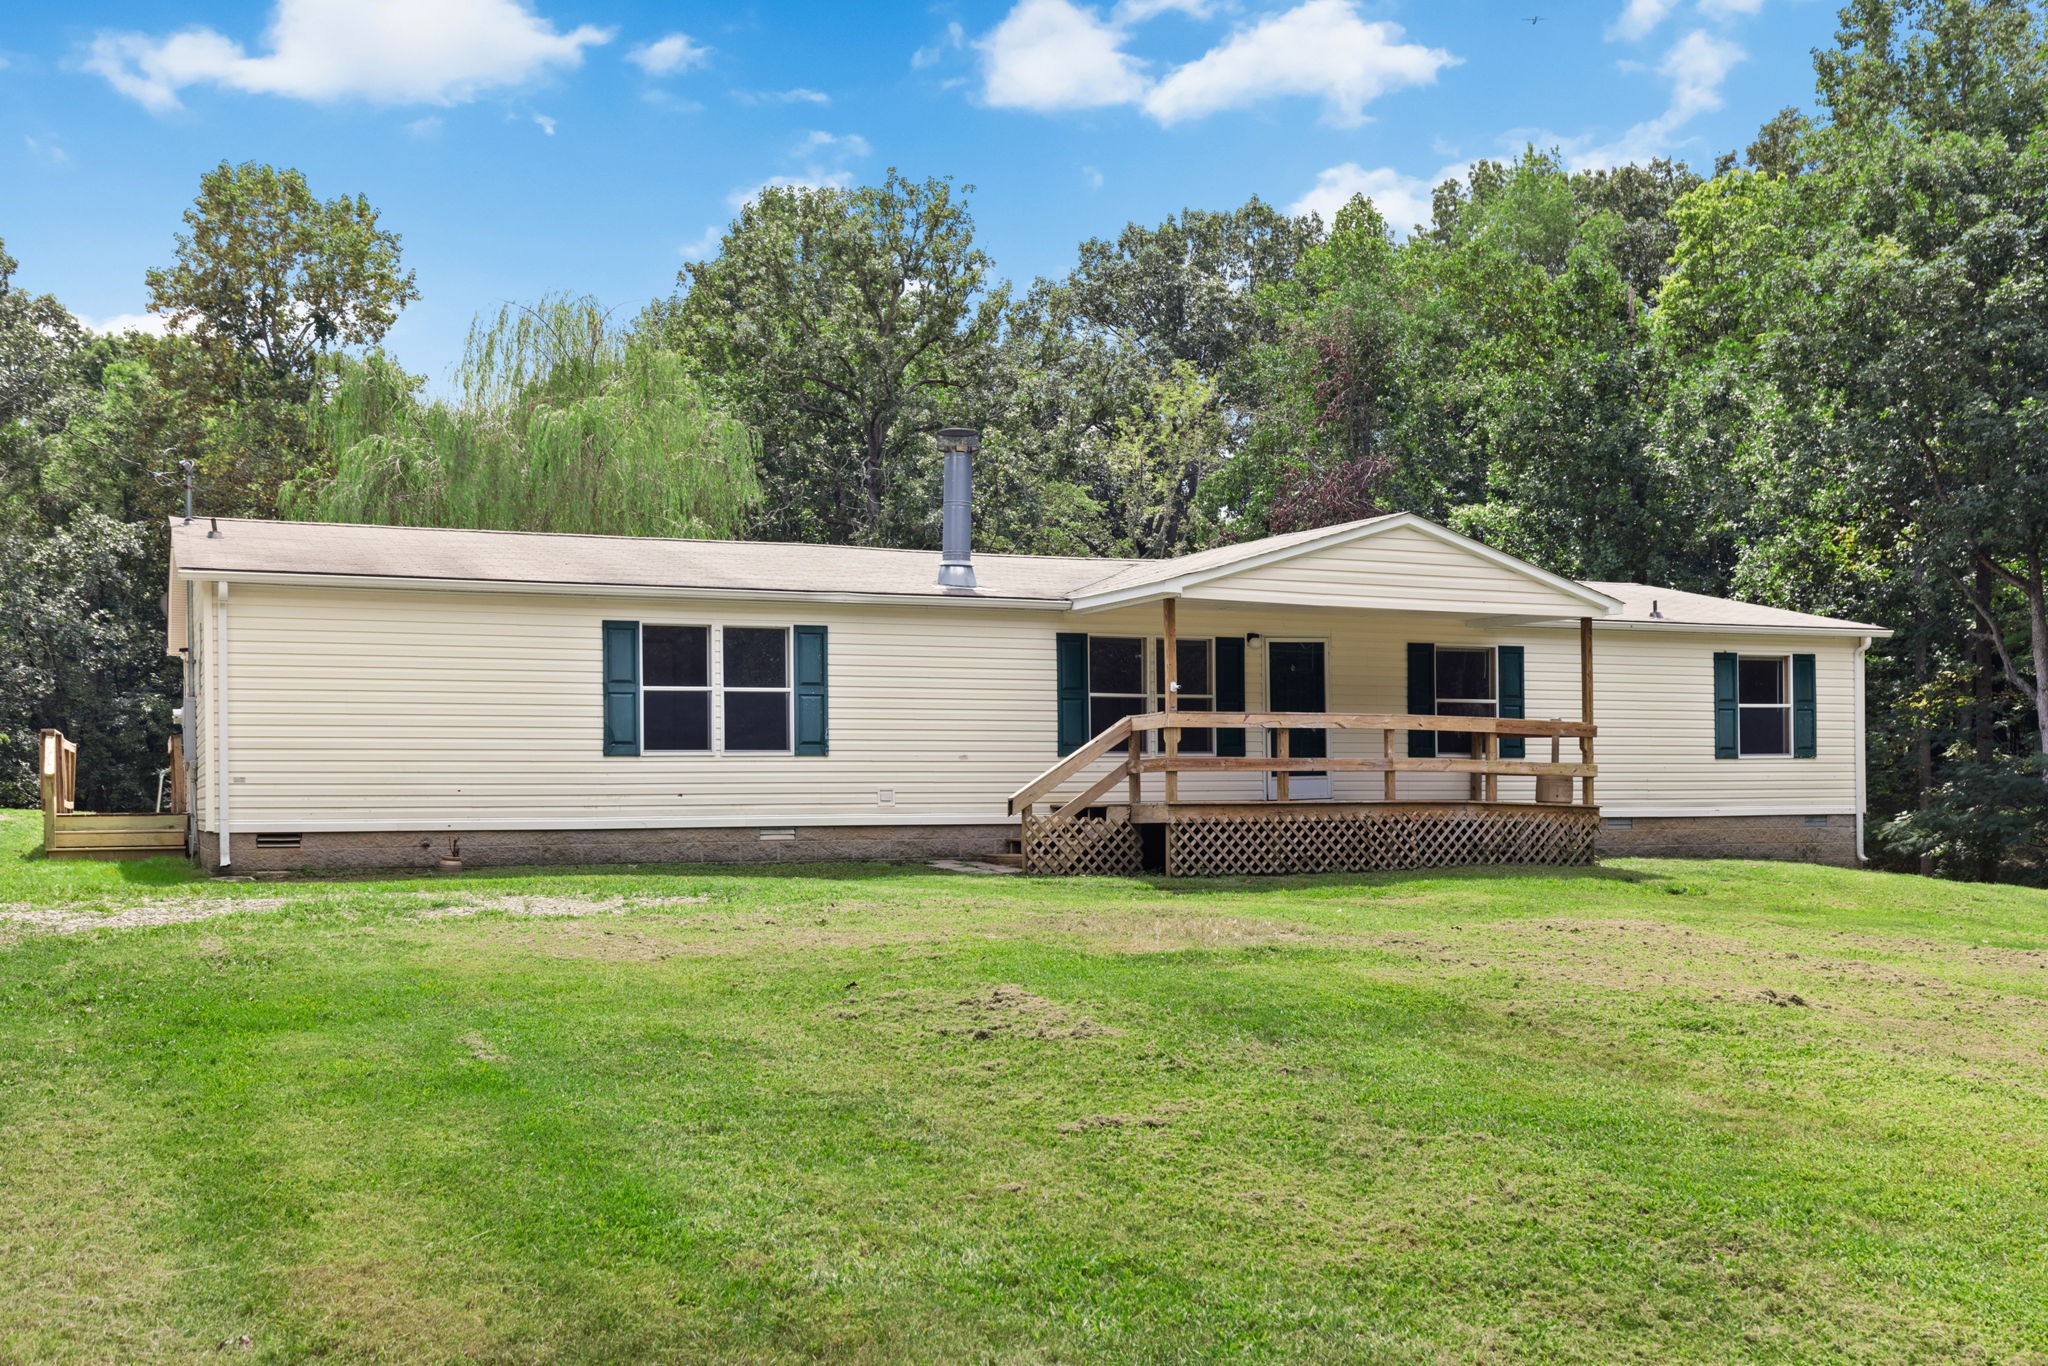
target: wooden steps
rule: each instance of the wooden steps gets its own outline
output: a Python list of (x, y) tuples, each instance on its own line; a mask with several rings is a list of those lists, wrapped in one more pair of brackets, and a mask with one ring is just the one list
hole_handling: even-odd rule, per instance
[(182, 814), (121, 814), (67, 813), (54, 815), (52, 832), (46, 843), (46, 854), (52, 858), (86, 858), (111, 859), (184, 856), (186, 848), (186, 817)]

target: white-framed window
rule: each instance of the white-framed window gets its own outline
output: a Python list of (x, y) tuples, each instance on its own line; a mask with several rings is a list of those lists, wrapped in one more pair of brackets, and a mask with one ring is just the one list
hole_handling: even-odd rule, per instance
[[(1213, 711), (1215, 707), (1213, 638), (1178, 638), (1176, 642), (1178, 691), (1175, 709), (1186, 711)], [(1165, 710), (1165, 644), (1163, 638), (1154, 638), (1152, 646), (1155, 667), (1152, 710)], [(1180, 732), (1178, 747), (1179, 753), (1211, 753), (1214, 749), (1214, 731), (1206, 729), (1185, 729)]]
[(724, 753), (790, 753), (792, 749), (792, 702), (790, 629), (786, 627), (730, 626), (722, 627), (721, 705)]
[(642, 728), (644, 753), (709, 753), (713, 747), (713, 691), (711, 685), (711, 626), (647, 624), (641, 626)]
[(1738, 752), (1742, 757), (1790, 757), (1792, 750), (1792, 709), (1789, 655), (1759, 656), (1742, 655), (1737, 660)]
[[(1140, 714), (1148, 710), (1147, 671), (1147, 643), (1145, 637), (1089, 636), (1088, 648), (1089, 722), (1091, 735), (1099, 735), (1122, 717)], [(1113, 752), (1123, 753), (1127, 746), (1120, 743)]]
[[(1091, 735), (1099, 734), (1122, 717), (1164, 710), (1165, 660), (1163, 639), (1131, 636), (1090, 636), (1089, 641), (1089, 706)], [(1184, 638), (1176, 640), (1179, 690), (1175, 707), (1180, 710), (1214, 710), (1214, 661), (1213, 638)], [(1213, 730), (1182, 730), (1178, 750), (1183, 753), (1210, 753), (1214, 747)], [(1126, 746), (1119, 744), (1113, 752), (1123, 752)]]
[(642, 752), (650, 753), (788, 754), (792, 752), (792, 652), (789, 626), (641, 624)]
[[(1435, 713), (1442, 716), (1498, 716), (1498, 682), (1495, 652), (1492, 647), (1460, 647), (1436, 646), (1435, 651)], [(1475, 736), (1470, 733), (1441, 732), (1438, 736), (1438, 754), (1445, 756), (1472, 756), (1475, 751)]]

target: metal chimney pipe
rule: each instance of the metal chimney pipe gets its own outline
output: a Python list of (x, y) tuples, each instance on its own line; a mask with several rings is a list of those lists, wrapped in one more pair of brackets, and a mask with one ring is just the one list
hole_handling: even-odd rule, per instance
[(942, 557), (937, 581), (941, 587), (971, 589), (976, 587), (976, 578), (971, 562), (972, 458), (981, 445), (980, 433), (972, 429), (948, 428), (937, 432), (937, 446), (944, 455), (942, 522)]

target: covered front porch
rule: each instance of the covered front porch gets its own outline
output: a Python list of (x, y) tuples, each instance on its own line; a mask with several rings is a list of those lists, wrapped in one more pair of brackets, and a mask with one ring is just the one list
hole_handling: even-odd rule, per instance
[(1312, 559), (1141, 584), (1076, 605), (1083, 631), (1061, 633), (1061, 760), (1010, 795), (1026, 871), (1051, 874), (1160, 872), (1177, 875), (1360, 871), (1488, 864), (1591, 862), (1598, 826), (1593, 620), (1613, 603), (1587, 587), (1479, 553), (1461, 537), (1446, 545), (1419, 535), (1315, 551)]

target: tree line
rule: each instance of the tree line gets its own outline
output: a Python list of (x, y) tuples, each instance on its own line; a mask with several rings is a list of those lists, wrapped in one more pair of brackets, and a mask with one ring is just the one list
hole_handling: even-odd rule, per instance
[(0, 249), (0, 731), (9, 737), (0, 783), (28, 798), (32, 728), (56, 723), (80, 739), (90, 797), (132, 804), (152, 780), (177, 678), (160, 651), (163, 538), (189, 460), (204, 512), (354, 521), (936, 547), (939, 535), (937, 427), (982, 428), (976, 539), (987, 549), (1151, 557), (1404, 508), (1577, 579), (1647, 582), (1883, 623), (1898, 633), (1872, 653), (1869, 758), (1877, 856), (1894, 866), (1965, 877), (2048, 880), (2048, 168), (2048, 24), (2028, 0), (1852, 0), (1816, 62), (1813, 113), (1788, 108), (1704, 171), (1671, 160), (1580, 171), (1536, 147), (1437, 187), (1429, 224), (1391, 225), (1362, 197), (1325, 223), (1262, 204), (1187, 212), (1082, 243), (1067, 275), (1014, 287), (975, 243), (970, 188), (896, 175), (861, 189), (765, 189), (666, 296), (625, 317), (584, 298), (549, 297), (479, 318), (444, 396), (377, 348), (416, 290), (397, 236), (361, 196), (320, 201), (296, 172), (244, 164), (209, 172), (148, 298), (170, 335), (88, 336), (55, 300), (17, 290)]

